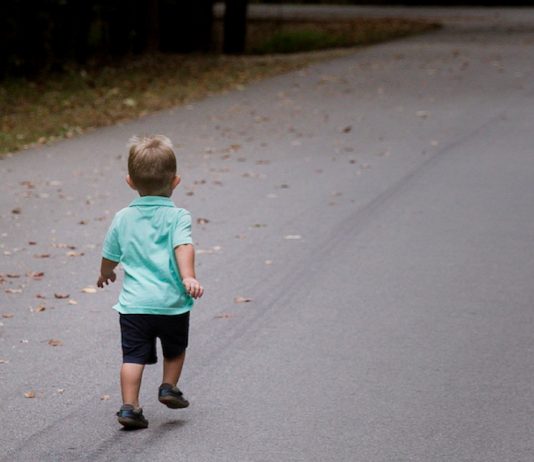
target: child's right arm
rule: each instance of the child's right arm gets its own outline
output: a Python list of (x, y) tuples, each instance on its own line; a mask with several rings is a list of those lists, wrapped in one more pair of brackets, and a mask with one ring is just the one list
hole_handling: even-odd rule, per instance
[(100, 276), (97, 282), (97, 286), (102, 288), (110, 282), (114, 282), (116, 279), (116, 274), (114, 270), (119, 263), (102, 257)]

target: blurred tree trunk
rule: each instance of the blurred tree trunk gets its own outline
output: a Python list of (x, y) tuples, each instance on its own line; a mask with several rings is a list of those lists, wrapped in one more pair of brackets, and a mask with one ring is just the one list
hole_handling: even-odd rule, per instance
[(147, 28), (146, 47), (147, 51), (151, 52), (159, 50), (160, 43), (159, 36), (159, 0), (148, 0), (147, 9)]
[(160, 47), (162, 51), (175, 52), (181, 52), (210, 51), (212, 44), (213, 0), (200, 0), (181, 2), (178, 0), (161, 0), (160, 17), (160, 34), (161, 40)]
[(225, 0), (224, 28), (223, 51), (225, 53), (241, 53), (245, 51), (247, 18), (247, 12), (248, 0)]

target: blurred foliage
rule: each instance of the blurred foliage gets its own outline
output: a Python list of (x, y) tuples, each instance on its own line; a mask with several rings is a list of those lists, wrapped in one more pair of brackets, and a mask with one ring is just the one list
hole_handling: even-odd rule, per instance
[(86, 63), (90, 58), (105, 62), (127, 55), (157, 50), (175, 52), (204, 51), (210, 48), (213, 0), (196, 0), (192, 2), (183, 2), (179, 0), (4, 0), (0, 4), (0, 78), (15, 76), (29, 76), (41, 72), (61, 71), (73, 63)]

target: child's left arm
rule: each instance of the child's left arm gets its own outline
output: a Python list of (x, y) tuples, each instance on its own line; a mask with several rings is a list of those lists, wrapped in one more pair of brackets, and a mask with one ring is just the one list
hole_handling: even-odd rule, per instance
[(110, 282), (114, 282), (116, 279), (116, 274), (114, 270), (119, 263), (102, 257), (100, 276), (97, 282), (98, 287), (102, 288)]
[(176, 260), (182, 281), (185, 288), (191, 297), (195, 298), (199, 298), (203, 295), (204, 289), (196, 279), (194, 262), (195, 254), (193, 244), (183, 244), (175, 247), (175, 252)]

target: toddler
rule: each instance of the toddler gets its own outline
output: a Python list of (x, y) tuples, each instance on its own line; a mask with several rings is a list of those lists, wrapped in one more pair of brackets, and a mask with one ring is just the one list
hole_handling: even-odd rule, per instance
[(119, 423), (127, 428), (146, 428), (148, 423), (139, 404), (139, 393), (145, 364), (156, 364), (156, 337), (160, 338), (163, 355), (163, 378), (158, 394), (159, 401), (171, 409), (186, 408), (189, 404), (177, 386), (185, 358), (185, 351), (188, 345), (189, 313), (193, 305), (193, 299), (203, 296), (203, 288), (196, 279), (194, 263), (194, 250), (191, 237), (191, 214), (186, 210), (175, 206), (169, 197), (181, 181), (177, 173), (176, 159), (170, 139), (161, 135), (130, 139), (127, 184), (141, 196), (116, 214), (108, 231), (103, 246), (100, 276), (96, 285), (101, 288), (116, 280), (115, 268), (120, 262), (124, 270), (124, 280), (118, 303), (113, 307), (119, 312), (123, 358), (120, 377), (123, 404), (117, 414)]

